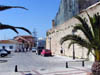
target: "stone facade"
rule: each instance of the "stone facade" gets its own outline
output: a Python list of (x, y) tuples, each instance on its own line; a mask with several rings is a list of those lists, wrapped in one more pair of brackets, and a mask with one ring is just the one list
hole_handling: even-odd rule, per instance
[[(46, 43), (46, 47), (47, 49), (51, 49), (52, 50), (52, 54), (55, 55), (61, 55), (60, 50), (61, 50), (60, 39), (65, 36), (69, 34), (72, 34), (72, 29), (74, 25), (78, 23), (79, 25), (79, 21), (73, 17), (74, 18), (72, 18), (60, 25), (55, 27), (52, 29), (48, 30), (47, 35)], [(95, 4), (80, 12), (82, 13), (78, 14), (83, 17), (84, 17), (88, 18), (86, 12), (87, 11), (90, 15), (91, 16), (96, 13), (99, 12), (100, 14), (100, 2), (99, 2)], [(75, 44), (74, 46), (75, 52), (75, 56), (78, 58), (87, 58), (87, 49), (81, 47)], [(71, 56), (72, 58), (73, 54), (73, 47), (72, 45), (70, 49), (68, 49), (68, 45), (70, 41), (68, 41), (64, 43), (63, 44), (62, 46), (64, 50), (63, 55), (67, 56)], [(77, 31), (79, 32), (75, 33), (85, 38), (82, 32), (81, 31)], [(94, 59), (92, 55), (90, 55), (90, 60), (92, 60), (93, 62)]]
[(55, 26), (59, 25), (63, 23), (69, 19), (73, 17), (71, 16), (74, 16), (79, 13), (78, 6), (78, 0), (61, 0), (60, 4), (59, 9), (54, 20), (55, 20)]
[(95, 3), (99, 1), (100, 0), (78, 0), (79, 9), (80, 11), (87, 8), (88, 7)]
[(55, 26), (57, 26), (64, 23), (64, 22), (68, 20), (74, 16), (78, 14), (79, 14), (79, 12), (83, 10), (84, 9), (85, 9), (91, 5), (99, 1), (100, 0), (61, 0), (60, 4), (59, 9), (54, 20), (55, 20)]

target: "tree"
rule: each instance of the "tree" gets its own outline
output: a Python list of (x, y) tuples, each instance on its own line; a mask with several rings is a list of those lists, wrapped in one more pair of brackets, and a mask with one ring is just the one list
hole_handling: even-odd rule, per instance
[(92, 18), (88, 13), (87, 13), (90, 23), (91, 26), (89, 26), (89, 24), (87, 22), (86, 18), (83, 18), (79, 16), (74, 17), (80, 21), (80, 24), (76, 24), (73, 28), (73, 29), (76, 33), (78, 29), (79, 30), (82, 31), (86, 38), (86, 39), (76, 34), (74, 35), (67, 35), (62, 38), (61, 37), (60, 43), (62, 44), (66, 41), (71, 40), (71, 42), (69, 44), (69, 49), (70, 47), (73, 43), (79, 44), (77, 45), (84, 47), (88, 49), (88, 53), (87, 54), (89, 55), (91, 53), (94, 55), (95, 61), (92, 67), (92, 71), (94, 75), (98, 75), (100, 72), (100, 17), (99, 13), (94, 14)]
[[(32, 33), (27, 29), (23, 27), (15, 27), (13, 26), (0, 23), (0, 29), (10, 29), (16, 32), (17, 33), (19, 32), (15, 29), (21, 29), (29, 33), (30, 34)], [(20, 6), (6, 6), (0, 5), (0, 11), (2, 11), (13, 8), (20, 8), (22, 9), (29, 10), (25, 8)]]

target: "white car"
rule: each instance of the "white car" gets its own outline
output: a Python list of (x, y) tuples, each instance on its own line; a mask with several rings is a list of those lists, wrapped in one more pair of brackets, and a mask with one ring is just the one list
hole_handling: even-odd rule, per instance
[(32, 52), (36, 52), (37, 48), (35, 47), (33, 47), (32, 50)]

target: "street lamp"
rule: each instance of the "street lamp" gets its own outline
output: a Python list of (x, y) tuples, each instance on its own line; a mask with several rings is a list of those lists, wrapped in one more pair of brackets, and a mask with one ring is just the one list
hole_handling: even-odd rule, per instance
[[(73, 45), (73, 59), (75, 59), (75, 53), (74, 42)], [(75, 31), (73, 29), (72, 31), (72, 35), (74, 35)]]
[(51, 51), (51, 37), (49, 37), (49, 42), (50, 40), (49, 46)]

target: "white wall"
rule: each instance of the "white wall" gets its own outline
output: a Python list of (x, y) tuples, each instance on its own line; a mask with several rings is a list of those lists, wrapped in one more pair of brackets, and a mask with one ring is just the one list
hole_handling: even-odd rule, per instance
[[(2, 49), (2, 46), (5, 46), (6, 49), (10, 51), (15, 51), (17, 47), (17, 44), (0, 44), (0, 49)], [(13, 46), (12, 50), (11, 48), (10, 50), (10, 46)]]

